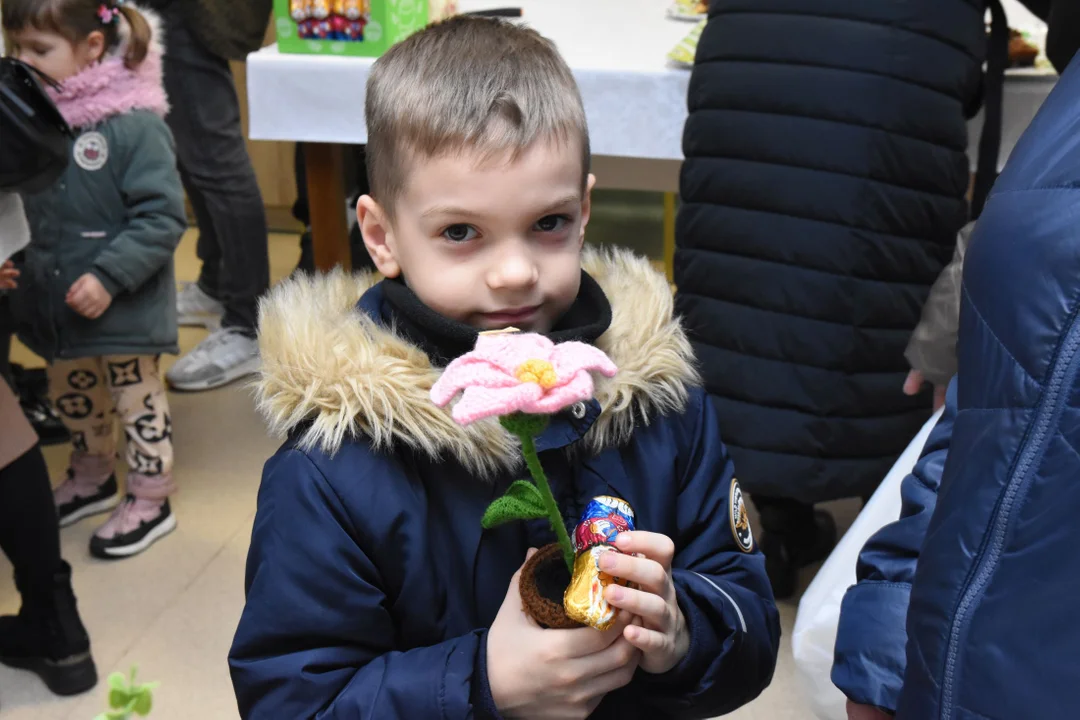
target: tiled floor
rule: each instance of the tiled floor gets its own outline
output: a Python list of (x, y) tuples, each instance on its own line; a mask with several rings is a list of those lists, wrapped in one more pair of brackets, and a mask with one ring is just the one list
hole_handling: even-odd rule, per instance
[[(63, 553), (74, 567), (76, 589), (83, 615), (92, 636), (95, 657), (102, 675), (138, 664), (141, 678), (163, 683), (155, 695), (154, 720), (226, 719), (238, 717), (226, 667), (226, 654), (243, 604), (243, 571), (261, 466), (278, 444), (266, 434), (252, 406), (250, 391), (241, 384), (212, 393), (170, 395), (177, 453), (176, 475), (182, 491), (174, 500), (180, 528), (144, 555), (112, 565), (91, 560), (85, 547), (98, 519), (88, 520), (63, 531)], [(105, 684), (86, 696), (63, 702), (51, 696), (35, 676), (0, 668), (0, 716), (5, 720), (89, 720), (105, 708)], [(739, 720), (806, 720), (810, 715), (798, 698), (788, 636), (794, 623), (795, 603), (785, 603), (781, 607), (785, 634), (780, 661), (773, 684), (759, 700), (730, 716)], [(296, 257), (295, 237), (281, 236), (271, 238), (273, 274), (279, 278), (291, 269)], [(18, 601), (6, 561), (0, 555), (0, 613), (17, 611)], [(178, 273), (183, 280), (195, 276), (194, 237), (189, 234), (178, 253)], [(46, 452), (54, 475), (63, 472), (67, 448), (53, 447)], [(182, 330), (182, 345), (188, 349), (202, 337), (202, 331)], [(842, 505), (839, 512), (844, 528), (851, 519), (852, 506)], [(16, 360), (33, 360), (24, 354)]]

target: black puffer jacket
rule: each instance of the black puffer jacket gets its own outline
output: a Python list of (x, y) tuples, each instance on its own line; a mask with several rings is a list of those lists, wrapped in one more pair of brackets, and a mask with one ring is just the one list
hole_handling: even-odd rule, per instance
[(855, 0), (713, 0), (691, 77), (675, 266), (678, 307), (694, 340), (708, 389), (716, 401), (739, 476), (749, 492), (813, 502), (871, 492), (931, 412), (929, 397), (907, 398), (901, 390), (907, 369), (904, 350), (930, 286), (951, 256), (957, 231), (967, 220), (965, 193), (969, 180), (965, 110), (976, 99), (986, 44), (982, 0), (910, 0), (901, 4)]

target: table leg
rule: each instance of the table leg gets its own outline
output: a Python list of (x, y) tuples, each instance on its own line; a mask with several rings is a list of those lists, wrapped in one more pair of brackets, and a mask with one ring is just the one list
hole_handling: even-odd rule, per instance
[(348, 233), (348, 226), (344, 206), (345, 198), (343, 148), (339, 144), (304, 143), (309, 208), (312, 230), (312, 243), (315, 267), (320, 272), (328, 271), (339, 265), (351, 271), (351, 256)]
[(675, 231), (676, 219), (676, 194), (672, 192), (665, 192), (664, 197), (664, 221), (663, 225), (664, 235), (664, 264), (669, 282), (674, 282)]

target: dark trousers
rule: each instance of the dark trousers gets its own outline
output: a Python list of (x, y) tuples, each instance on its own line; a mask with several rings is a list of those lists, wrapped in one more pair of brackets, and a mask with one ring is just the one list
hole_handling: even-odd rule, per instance
[(197, 220), (200, 234), (196, 251), (203, 264), (198, 283), (207, 294), (225, 303), (223, 325), (255, 333), (258, 298), (269, 288), (268, 231), (264, 205), (244, 139), (238, 99), (228, 61), (208, 50), (192, 33), (176, 10), (165, 11), (166, 32), (165, 83), (172, 109), (167, 120), (175, 138), (180, 175)]
[(49, 592), (55, 575), (62, 568), (58, 520), (47, 468), (39, 447), (35, 446), (30, 451), (0, 470), (0, 547), (14, 567), (20, 589), (25, 596), (41, 596)]
[[(300, 237), (301, 256), (296, 269), (308, 272), (315, 272), (314, 257), (310, 227), (310, 213), (308, 201), (305, 154), (303, 143), (297, 143), (294, 158), (294, 165), (297, 199), (292, 208), (292, 215), (308, 229)], [(370, 193), (366, 168), (366, 146), (348, 146), (345, 159), (345, 183), (347, 188), (353, 188), (348, 197), (343, 199), (355, 200), (361, 195)], [(366, 248), (358, 225), (353, 225), (349, 238), (353, 270), (375, 270), (374, 264)]]
[(817, 534), (814, 506), (786, 498), (752, 495), (751, 499), (759, 514), (763, 533), (771, 534), (798, 542), (812, 542)]

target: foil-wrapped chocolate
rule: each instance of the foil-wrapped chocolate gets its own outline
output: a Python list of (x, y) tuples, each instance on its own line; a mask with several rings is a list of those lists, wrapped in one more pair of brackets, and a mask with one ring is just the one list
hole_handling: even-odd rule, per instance
[(587, 548), (600, 544), (611, 545), (619, 533), (634, 530), (635, 515), (629, 504), (621, 499), (609, 496), (601, 496), (594, 499), (587, 505), (575, 530), (573, 538), (575, 552), (580, 553)]
[(625, 586), (626, 582), (601, 571), (599, 565), (600, 557), (606, 552), (619, 552), (612, 544), (619, 533), (635, 530), (634, 513), (629, 504), (618, 498), (603, 495), (589, 502), (573, 535), (576, 556), (571, 581), (564, 596), (564, 609), (570, 618), (584, 625), (588, 625), (600, 630), (606, 630), (614, 623), (618, 610), (607, 603), (604, 597), (604, 589), (613, 583)]

